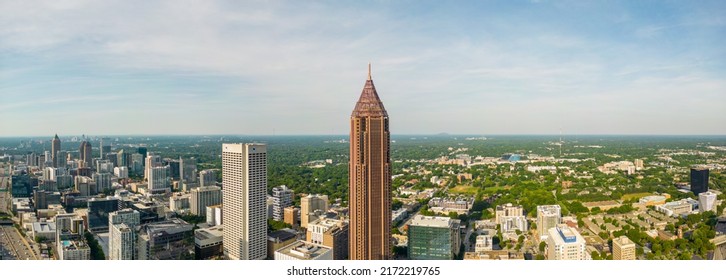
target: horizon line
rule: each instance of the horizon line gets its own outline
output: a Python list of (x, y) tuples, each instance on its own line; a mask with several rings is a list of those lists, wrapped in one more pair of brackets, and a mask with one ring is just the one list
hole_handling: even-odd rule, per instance
[[(391, 134), (391, 136), (458, 136), (474, 136), (483, 137), (506, 136), (576, 136), (657, 136), (670, 137), (674, 136), (691, 137), (726, 137), (726, 134), (662, 134), (658, 133), (650, 134), (610, 133), (593, 133), (571, 134), (560, 134), (556, 133), (552, 134), (534, 133), (505, 133), (483, 134), (459, 133), (438, 133), (432, 134), (418, 133), (404, 133), (400, 134)], [(301, 137), (320, 136), (348, 136), (348, 134), (218, 134), (213, 134), (109, 134), (105, 135), (85, 134), (73, 134), (62, 136), (59, 138), (80, 137), (84, 136), (88, 138), (131, 137), (168, 137), (179, 136), (202, 137), (222, 137), (226, 136), (237, 137), (286, 137), (297, 136)], [(0, 136), (0, 139), (7, 138), (47, 138), (52, 139), (55, 135), (20, 135)]]

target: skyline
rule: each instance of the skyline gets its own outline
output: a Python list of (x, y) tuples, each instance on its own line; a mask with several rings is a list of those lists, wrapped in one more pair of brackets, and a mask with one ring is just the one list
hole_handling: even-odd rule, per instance
[[(39, 130), (68, 135), (130, 136), (142, 135), (345, 135), (349, 113), (356, 99), (367, 62), (371, 62), (381, 96), (396, 122), (391, 125), (392, 135), (430, 135), (444, 132), (453, 135), (557, 135), (561, 131), (566, 135), (725, 135), (726, 56), (721, 47), (726, 44), (726, 17), (718, 13), (726, 7), (724, 2), (678, 3), (639, 3), (518, 2), (456, 3), (414, 2), (314, 3), (277, 2), (261, 5), (229, 2), (162, 2), (148, 3), (67, 1), (41, 4), (24, 2), (3, 2), (0, 19), (0, 137), (36, 137)], [(229, 128), (229, 124), (252, 118), (258, 120), (254, 126)]]

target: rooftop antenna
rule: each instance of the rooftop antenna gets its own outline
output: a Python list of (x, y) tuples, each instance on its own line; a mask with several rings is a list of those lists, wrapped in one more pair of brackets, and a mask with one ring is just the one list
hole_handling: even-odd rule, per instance
[(371, 64), (369, 61), (368, 66), (368, 80), (372, 80), (371, 75)]

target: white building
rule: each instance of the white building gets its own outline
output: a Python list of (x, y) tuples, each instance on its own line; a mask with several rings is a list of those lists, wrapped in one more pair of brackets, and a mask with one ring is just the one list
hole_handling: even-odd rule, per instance
[(540, 239), (547, 236), (549, 229), (556, 227), (557, 225), (561, 223), (561, 207), (558, 205), (541, 205), (537, 207), (537, 219), (536, 223), (538, 232)]
[(190, 207), (191, 194), (186, 194), (176, 193), (170, 197), (169, 202), (169, 206), (170, 210), (175, 212), (178, 213), (185, 213), (189, 211)]
[(212, 206), (207, 206), (206, 209), (206, 221), (208, 225), (213, 226), (217, 226), (222, 224), (222, 205), (214, 205)]
[(491, 251), (493, 248), (493, 237), (489, 235), (478, 235), (476, 238), (475, 248), (475, 252), (479, 253), (480, 252), (487, 251)]
[(201, 187), (208, 186), (213, 186), (216, 184), (217, 176), (216, 171), (212, 169), (206, 169), (208, 170), (203, 170), (199, 172), (199, 183)]
[(124, 166), (120, 166), (122, 167), (114, 167), (114, 169), (113, 171), (115, 176), (122, 179), (127, 178), (129, 178), (129, 174), (128, 167)]
[(717, 196), (714, 192), (708, 191), (699, 194), (699, 209), (701, 213), (708, 211), (716, 211), (715, 204), (715, 203)]
[(148, 189), (150, 194), (160, 194), (165, 193), (170, 191), (169, 186), (169, 166), (160, 166), (156, 167), (147, 168), (148, 172)]
[(294, 192), (286, 186), (282, 185), (272, 188), (272, 219), (279, 221), (284, 221), (284, 208), (292, 206)]
[(98, 192), (102, 192), (111, 188), (112, 184), (111, 175), (110, 173), (94, 173), (93, 175), (93, 179), (96, 183), (97, 188)]
[(162, 164), (162, 160), (160, 156), (151, 154), (148, 154), (145, 160), (144, 167), (144, 179), (149, 179), (150, 174), (153, 167), (160, 167)]
[(525, 216), (509, 216), (507, 217), (502, 217), (500, 220), (500, 228), (503, 233), (509, 232), (513, 232), (517, 230), (524, 232), (526, 232), (528, 228), (528, 222)]
[(190, 210), (193, 215), (206, 216), (206, 210), (207, 206), (217, 205), (222, 202), (222, 192), (220, 187), (214, 186), (206, 186), (197, 188), (191, 190), (190, 206)]
[(591, 258), (586, 252), (586, 243), (582, 236), (573, 228), (571, 228), (564, 224), (562, 224), (548, 230), (548, 234), (549, 238), (547, 240), (547, 260), (586, 260)]
[(140, 224), (140, 214), (137, 210), (125, 209), (109, 213), (109, 240), (108, 251), (110, 260), (130, 260), (139, 259), (136, 255), (137, 251), (136, 234), (135, 227)]
[(274, 260), (333, 260), (333, 252), (332, 248), (299, 240), (290, 244), (275, 251), (274, 256)]
[(267, 188), (267, 169), (266, 144), (223, 144), (222, 151), (222, 169), (224, 189), (223, 198), (224, 225), (225, 229), (223, 244), (223, 252), (228, 259), (239, 260), (252, 260), (265, 259), (267, 254), (267, 226), (265, 205)]
[(498, 225), (501, 221), (504, 217), (507, 217), (524, 216), (523, 207), (521, 206), (515, 206), (510, 203), (506, 203), (508, 204), (497, 206), (495, 210), (495, 221)]

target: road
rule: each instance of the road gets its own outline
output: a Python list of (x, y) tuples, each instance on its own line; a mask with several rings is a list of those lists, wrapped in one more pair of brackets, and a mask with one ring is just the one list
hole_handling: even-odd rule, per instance
[(30, 247), (28, 243), (20, 234), (15, 228), (11, 226), (6, 226), (4, 225), (0, 227), (0, 231), (2, 235), (3, 242), (1, 243), (3, 251), (10, 251), (15, 259), (22, 260), (36, 260), (37, 258), (34, 251)]

